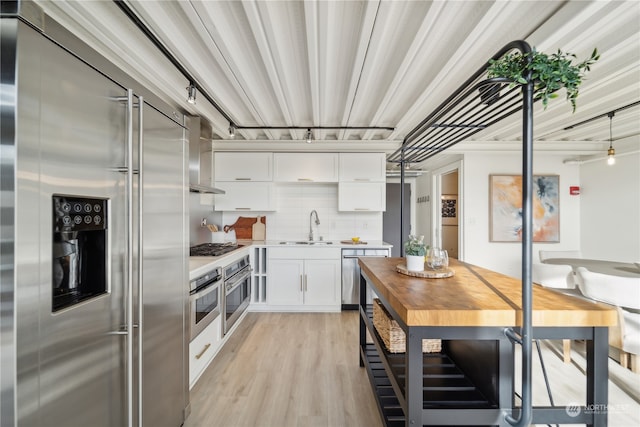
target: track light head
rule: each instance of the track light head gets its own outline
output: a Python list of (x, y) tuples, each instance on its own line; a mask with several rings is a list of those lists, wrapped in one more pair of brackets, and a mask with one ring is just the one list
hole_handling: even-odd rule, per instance
[(235, 136), (235, 132), (236, 128), (234, 124), (232, 123), (230, 123), (229, 128), (229, 136), (230, 138), (234, 138)]
[(310, 144), (312, 142), (313, 138), (313, 134), (309, 127), (307, 130), (305, 135), (306, 143)]
[(188, 95), (187, 102), (191, 104), (195, 104), (196, 102), (196, 95), (197, 91), (195, 86), (193, 83), (189, 83), (191, 84), (186, 88), (188, 92)]

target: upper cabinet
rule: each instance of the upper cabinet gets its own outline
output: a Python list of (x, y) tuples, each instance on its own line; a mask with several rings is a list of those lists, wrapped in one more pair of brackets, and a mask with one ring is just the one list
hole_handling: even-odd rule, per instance
[(338, 182), (338, 153), (273, 153), (274, 167), (274, 182), (322, 182), (327, 183), (334, 182)]
[(373, 212), (386, 210), (386, 183), (378, 182), (340, 182), (338, 188), (338, 211), (368, 211)]
[(217, 152), (215, 155), (215, 182), (246, 181), (258, 181), (267, 182), (273, 180), (273, 154), (265, 152)]
[(386, 157), (384, 153), (339, 153), (339, 182), (386, 182)]
[(216, 195), (214, 210), (219, 211), (275, 211), (275, 199), (273, 183), (269, 182), (227, 182), (221, 181), (216, 184), (219, 188), (225, 191), (225, 194)]

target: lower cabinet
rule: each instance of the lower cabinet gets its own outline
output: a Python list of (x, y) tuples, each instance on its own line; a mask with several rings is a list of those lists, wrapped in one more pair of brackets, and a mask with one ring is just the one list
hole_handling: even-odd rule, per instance
[(295, 250), (284, 248), (280, 252), (277, 247), (269, 250), (267, 298), (267, 305), (272, 309), (286, 311), (339, 311), (341, 307), (341, 266), (339, 249), (328, 252), (323, 249), (304, 249), (300, 248)]
[(192, 388), (200, 376), (218, 351), (219, 346), (221, 345), (222, 331), (221, 320), (222, 316), (219, 316), (189, 343), (189, 387)]

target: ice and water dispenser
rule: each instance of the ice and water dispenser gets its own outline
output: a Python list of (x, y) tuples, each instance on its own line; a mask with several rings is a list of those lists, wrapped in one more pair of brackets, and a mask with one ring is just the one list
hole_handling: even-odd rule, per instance
[(107, 212), (108, 206), (107, 199), (62, 195), (52, 195), (53, 210), (52, 281), (52, 311), (55, 312), (107, 292)]

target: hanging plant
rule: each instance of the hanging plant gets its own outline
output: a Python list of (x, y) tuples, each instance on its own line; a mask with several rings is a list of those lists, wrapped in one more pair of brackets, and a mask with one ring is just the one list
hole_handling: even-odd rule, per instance
[[(558, 96), (557, 91), (564, 87), (566, 91), (566, 98), (571, 103), (574, 113), (576, 108), (576, 102), (579, 92), (579, 87), (585, 74), (600, 57), (595, 48), (590, 57), (580, 63), (574, 64), (575, 54), (563, 52), (559, 50), (555, 53), (550, 55), (540, 52), (536, 52), (535, 48), (527, 55), (519, 52), (507, 54), (496, 60), (489, 60), (490, 65), (487, 72), (489, 78), (502, 77), (512, 81), (510, 87), (527, 83), (526, 76), (530, 70), (534, 86), (534, 99), (541, 99), (545, 109), (549, 100)], [(532, 58), (530, 62), (526, 61), (528, 55)]]

